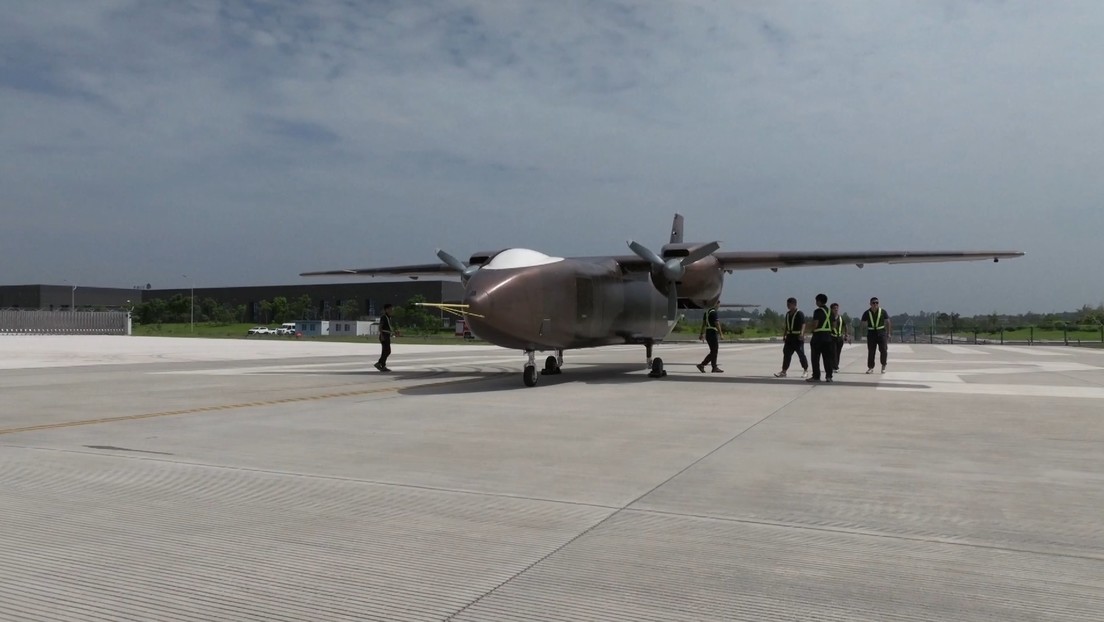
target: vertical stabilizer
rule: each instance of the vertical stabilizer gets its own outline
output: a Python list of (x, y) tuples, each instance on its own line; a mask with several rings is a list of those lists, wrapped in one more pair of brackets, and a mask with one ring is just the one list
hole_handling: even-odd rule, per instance
[(683, 215), (676, 213), (674, 216), (670, 238), (670, 243), (683, 243)]

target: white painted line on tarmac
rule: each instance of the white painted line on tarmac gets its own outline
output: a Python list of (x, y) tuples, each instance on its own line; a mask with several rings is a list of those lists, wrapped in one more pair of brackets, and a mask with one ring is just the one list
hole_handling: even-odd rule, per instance
[(926, 392), (946, 394), (1003, 396), (1022, 397), (1054, 397), (1092, 399), (1104, 399), (1104, 387), (1038, 385), (1008, 384), (988, 384), (937, 382), (925, 387), (878, 386), (877, 391), (899, 391)]
[(1056, 351), (1059, 346), (1041, 346), (1021, 347), (998, 345), (989, 346), (998, 351), (1010, 352), (1030, 355), (1035, 356), (1069, 356), (1071, 353)]
[(951, 345), (934, 345), (935, 348), (948, 353), (958, 355), (990, 355), (991, 353), (980, 348)]

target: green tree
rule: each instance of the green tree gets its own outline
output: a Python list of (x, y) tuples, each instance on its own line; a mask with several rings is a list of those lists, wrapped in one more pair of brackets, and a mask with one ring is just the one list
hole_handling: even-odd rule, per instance
[(226, 326), (234, 322), (235, 315), (233, 310), (227, 305), (216, 305), (211, 311), (208, 316), (208, 320), (211, 325), (218, 326)]
[(759, 326), (765, 330), (780, 333), (783, 331), (784, 323), (784, 316), (768, 307), (761, 314), (759, 320)]
[(425, 335), (437, 332), (440, 322), (435, 316), (427, 312), (425, 307), (419, 306), (419, 303), (427, 302), (423, 295), (416, 295), (408, 300), (402, 309), (401, 326), (405, 326), (409, 330)]
[(262, 300), (259, 304), (260, 316), (257, 321), (263, 324), (271, 323), (272, 312), (273, 306), (271, 302), (267, 300)]
[(134, 315), (140, 324), (149, 325), (158, 324), (164, 322), (167, 309), (167, 305), (164, 299), (158, 298), (150, 301), (138, 304), (134, 308)]
[(360, 314), (360, 306), (357, 300), (353, 299), (348, 299), (343, 301), (340, 307), (340, 312), (342, 320), (356, 320)]
[(212, 298), (207, 298), (197, 302), (196, 314), (195, 321), (212, 321), (219, 314), (219, 310), (222, 306), (217, 301)]
[(192, 297), (181, 294), (176, 294), (167, 301), (166, 306), (165, 313), (162, 321), (169, 323), (179, 323), (190, 322), (192, 315)]
[(278, 296), (273, 299), (271, 307), (272, 321), (277, 323), (281, 323), (288, 320), (289, 310), (289, 305), (286, 297)]
[(314, 307), (309, 295), (303, 294), (297, 299), (289, 303), (288, 307), (289, 321), (305, 320), (310, 319), (314, 319), (313, 312)]

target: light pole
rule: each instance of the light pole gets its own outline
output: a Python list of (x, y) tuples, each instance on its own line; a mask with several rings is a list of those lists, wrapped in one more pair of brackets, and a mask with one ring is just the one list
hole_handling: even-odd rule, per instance
[(77, 288), (78, 287), (74, 285), (72, 286), (71, 295), (71, 310), (75, 311), (75, 292)]
[(190, 288), (190, 332), (194, 334), (194, 282), (187, 276), (189, 275), (184, 274), (183, 277), (189, 280)]

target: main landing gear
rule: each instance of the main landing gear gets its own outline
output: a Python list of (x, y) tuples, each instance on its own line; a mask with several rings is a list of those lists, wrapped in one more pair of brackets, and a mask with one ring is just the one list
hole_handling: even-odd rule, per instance
[(557, 375), (562, 373), (563, 355), (563, 350), (557, 350), (555, 356), (548, 356), (545, 360), (545, 365), (538, 376), (536, 365), (535, 356), (535, 351), (526, 351), (527, 358), (527, 362), (524, 368), (523, 379), (525, 386), (532, 387), (536, 385), (539, 375)]
[[(555, 356), (546, 356), (543, 369), (538, 372), (536, 364), (536, 351), (525, 351), (527, 358), (523, 373), (523, 381), (525, 386), (530, 387), (536, 386), (538, 379), (541, 375), (557, 375), (562, 373), (563, 357), (563, 350), (557, 350)], [(646, 352), (646, 364), (649, 370), (648, 376), (652, 378), (661, 378), (667, 375), (662, 358), (652, 356), (653, 342), (645, 342)]]
[(652, 378), (660, 378), (665, 377), (667, 373), (664, 368), (662, 358), (657, 357), (653, 359), (652, 355), (654, 342), (645, 342), (646, 352), (646, 365), (650, 370), (648, 376)]
[(563, 350), (557, 350), (557, 354), (554, 356), (548, 356), (545, 361), (545, 366), (541, 373), (544, 375), (557, 375), (562, 373), (563, 355)]

